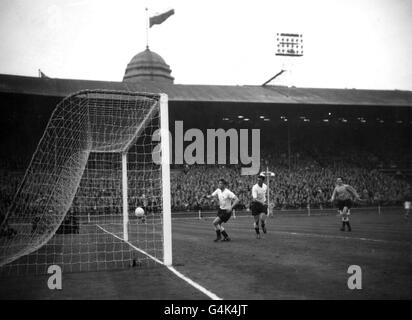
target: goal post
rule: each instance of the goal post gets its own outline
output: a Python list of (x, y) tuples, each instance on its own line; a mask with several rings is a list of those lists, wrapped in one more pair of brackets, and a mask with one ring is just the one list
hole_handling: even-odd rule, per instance
[(160, 118), (161, 122), (160, 126), (161, 142), (161, 157), (162, 179), (163, 215), (163, 228), (164, 254), (163, 261), (165, 265), (170, 266), (172, 265), (172, 234), (171, 211), (170, 165), (169, 125), (168, 108), (168, 98), (166, 94), (160, 94)]
[(128, 241), (129, 240), (128, 233), (129, 213), (128, 196), (128, 190), (127, 169), (127, 152), (122, 152), (122, 196), (123, 225), (123, 237), (124, 241)]
[[(55, 264), (60, 265), (64, 272), (103, 270), (156, 264), (160, 260), (166, 265), (172, 265), (169, 138), (168, 117), (168, 99), (166, 94), (159, 94), (106, 90), (84, 90), (66, 97), (55, 108), (34, 153), (13, 201), (0, 225), (0, 274), (17, 274), (46, 273), (48, 266)], [(134, 215), (136, 207), (144, 207), (145, 219), (140, 219)], [(153, 139), (160, 128), (161, 139)], [(161, 163), (154, 162), (155, 158), (161, 158)]]

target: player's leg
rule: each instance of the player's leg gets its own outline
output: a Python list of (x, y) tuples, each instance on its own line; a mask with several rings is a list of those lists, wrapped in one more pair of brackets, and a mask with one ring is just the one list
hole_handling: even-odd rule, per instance
[(213, 225), (215, 229), (217, 237), (216, 238), (214, 241), (216, 242), (221, 240), (221, 219), (218, 217), (216, 217), (213, 222)]
[(256, 238), (259, 239), (260, 239), (259, 221), (259, 215), (255, 214), (254, 216), (253, 214), (254, 221), (253, 225), (256, 233)]
[(220, 225), (221, 229), (221, 234), (222, 234), (224, 238), (223, 237), (222, 241), (229, 241), (231, 240), (229, 236), (224, 228), (222, 224)]
[(341, 217), (342, 225), (340, 229), (340, 231), (344, 231), (345, 229), (344, 212), (343, 213), (344, 207), (341, 201), (338, 201), (338, 208), (339, 216)]
[(252, 202), (252, 206), (251, 207), (252, 211), (252, 215), (254, 220), (253, 226), (255, 230), (257, 240), (258, 239), (260, 239), (260, 232), (259, 228), (260, 216), (260, 207), (258, 203), (256, 202)]
[(349, 232), (353, 231), (352, 230), (349, 220), (349, 217), (347, 217), (346, 224)]
[(342, 217), (343, 226), (342, 227), (344, 232), (346, 230), (347, 214), (347, 208), (345, 205), (342, 211), (342, 215), (343, 219)]
[(260, 216), (260, 220), (261, 226), (263, 233), (267, 234), (265, 233), (267, 233), (266, 225), (266, 221), (267, 215), (265, 213), (261, 213)]
[(343, 213), (341, 213), (342, 219), (342, 227), (341, 225), (340, 231), (345, 231), (345, 223), (346, 225), (345, 220), (345, 215), (344, 217)]
[(341, 231), (345, 231), (347, 225), (348, 219), (347, 217), (348, 207), (345, 205), (342, 211), (342, 228), (343, 230)]
[(232, 213), (228, 211), (224, 211), (220, 218), (221, 222), (220, 226), (221, 228), (221, 234), (222, 234), (224, 238), (223, 237), (222, 241), (229, 241), (231, 240), (225, 229), (223, 227), (223, 223), (226, 223), (230, 218)]
[(266, 233), (266, 221), (268, 210), (268, 209), (267, 205), (262, 205), (261, 211), (259, 215), (260, 224), (262, 227), (263, 234), (264, 233)]
[(350, 211), (351, 206), (352, 205), (348, 204), (346, 216), (346, 225), (348, 229), (348, 231), (351, 231), (352, 229), (349, 221)]

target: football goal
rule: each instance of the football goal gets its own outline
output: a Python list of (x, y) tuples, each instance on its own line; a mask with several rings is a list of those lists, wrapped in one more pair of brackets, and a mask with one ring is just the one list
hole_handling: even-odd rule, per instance
[[(0, 224), (0, 274), (45, 274), (50, 265), (59, 265), (64, 272), (94, 271), (162, 263), (166, 265), (172, 265), (169, 148), (168, 111), (168, 95), (102, 90), (84, 90), (66, 97), (55, 108), (33, 155), (12, 203)], [(137, 207), (140, 215), (135, 214)]]

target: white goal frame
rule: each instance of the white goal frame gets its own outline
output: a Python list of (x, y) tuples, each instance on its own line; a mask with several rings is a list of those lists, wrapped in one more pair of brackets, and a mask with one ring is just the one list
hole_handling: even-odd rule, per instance
[[(118, 241), (126, 243), (126, 246), (129, 245), (133, 247), (153, 260), (161, 263), (168, 267), (172, 266), (173, 261), (172, 256), (172, 230), (171, 211), (171, 207), (170, 164), (170, 144), (169, 123), (168, 98), (167, 94), (159, 93), (144, 93), (123, 91), (103, 90), (95, 89), (97, 90), (84, 90), (71, 94), (59, 103), (55, 110), (53, 112), (49, 121), (47, 125), (44, 133), (34, 154), (24, 177), (14, 198), (13, 202), (17, 203), (18, 200), (21, 205), (22, 209), (26, 202), (26, 198), (20, 197), (20, 194), (25, 194), (23, 191), (26, 192), (25, 186), (25, 182), (32, 173), (33, 172), (31, 169), (33, 164), (39, 164), (34, 160), (38, 159), (35, 157), (42, 151), (45, 144), (45, 141), (48, 142), (49, 137), (54, 137), (49, 133), (56, 128), (53, 121), (67, 121), (65, 117), (60, 117), (61, 112), (70, 112), (70, 109), (65, 106), (71, 106), (71, 100), (73, 96), (75, 99), (83, 95), (87, 98), (90, 93), (92, 99), (94, 99), (94, 95), (100, 95), (98, 94), (106, 95), (110, 98), (111, 95), (113, 100), (118, 95), (124, 95), (137, 96), (141, 94), (143, 96), (154, 96), (157, 101), (157, 106), (153, 109), (147, 111), (146, 115), (142, 114), (144, 117), (141, 118), (141, 124), (137, 123), (136, 126), (129, 126), (128, 128), (129, 130), (124, 137), (130, 140), (123, 140), (126, 142), (119, 142), (118, 146), (110, 147), (113, 149), (105, 149), (105, 146), (99, 146), (95, 148), (91, 148), (87, 143), (87, 149), (81, 149), (84, 145), (76, 145), (79, 151), (76, 150), (72, 152), (83, 152), (87, 154), (87, 158), (84, 159), (84, 165), (88, 162), (88, 155), (93, 153), (118, 154), (118, 160), (115, 160), (119, 165), (118, 169), (119, 179), (117, 180), (119, 183), (117, 187), (119, 198), (118, 196), (119, 201), (117, 207), (119, 209), (118, 214), (119, 219), (118, 228), (116, 232), (111, 229), (106, 230), (105, 228), (98, 224), (96, 224), (97, 228), (104, 231), (106, 234), (110, 234), (115, 237)], [(153, 215), (153, 219), (158, 219), (160, 223), (157, 223), (159, 230), (155, 231), (153, 225), (152, 231), (141, 225), (141, 227), (138, 227), (138, 222), (136, 222), (134, 215), (134, 211), (135, 207), (130, 207), (136, 204), (129, 203), (131, 199), (136, 199), (137, 194), (134, 189), (132, 190), (128, 190), (129, 187), (135, 188), (131, 185), (128, 185), (130, 181), (137, 181), (133, 180), (136, 169), (132, 167), (130, 169), (130, 174), (128, 171), (128, 157), (130, 152), (132, 152), (131, 157), (129, 162), (136, 163), (136, 156), (134, 159), (132, 155), (136, 155), (136, 151), (135, 149), (135, 144), (141, 135), (142, 135), (150, 140), (150, 134), (144, 133), (145, 128), (147, 123), (151, 120), (154, 115), (158, 119), (157, 122), (158, 131), (160, 134), (160, 149), (158, 146), (156, 153), (161, 156), (159, 158), (160, 162), (155, 162), (158, 168), (159, 179), (161, 179), (161, 186), (158, 185), (158, 199), (161, 204), (160, 211), (161, 212), (157, 211), (156, 218)], [(7, 267), (8, 273), (13, 270), (14, 266), (20, 270), (29, 270), (29, 267), (34, 267), (36, 274), (40, 269), (44, 268), (44, 262), (40, 262), (37, 265), (37, 255), (36, 251), (40, 249), (50, 241), (57, 233), (57, 229), (61, 223), (63, 226), (63, 221), (68, 213), (67, 209), (68, 210), (74, 202), (75, 193), (72, 193), (78, 190), (73, 188), (64, 200), (67, 204), (64, 204), (64, 209), (62, 205), (58, 204), (60, 212), (55, 213), (54, 211), (50, 211), (45, 210), (40, 213), (42, 218), (47, 217), (51, 213), (54, 217), (56, 216), (55, 220), (50, 222), (54, 225), (48, 229), (44, 233), (40, 233), (41, 237), (37, 242), (33, 242), (31, 234), (26, 232), (24, 228), (24, 233), (17, 232), (21, 237), (16, 239), (12, 237), (2, 238), (2, 242), (0, 244), (0, 274), (4, 271), (3, 267)], [(89, 109), (88, 108), (83, 112), (84, 109), (79, 109), (85, 106), (81, 104), (75, 104), (74, 107), (78, 108), (73, 111), (77, 115), (81, 113), (82, 118), (80, 119), (83, 121), (80, 125), (84, 126), (78, 129), (77, 129), (76, 133), (82, 130), (86, 130), (88, 133), (85, 138), (82, 135), (79, 139), (84, 139), (82, 140), (72, 140), (76, 142), (79, 141), (84, 141), (87, 139), (92, 139), (91, 136), (95, 131), (89, 131), (93, 129), (91, 129)], [(163, 251), (157, 252), (164, 255), (158, 258), (149, 253), (134, 246), (134, 241), (140, 241), (154, 243), (154, 241), (159, 241), (160, 246), (157, 247)], [(7, 214), (0, 227), (3, 229), (3, 227), (8, 227), (10, 220), (15, 219), (11, 221), (16, 225), (16, 219), (21, 217), (18, 215), (20, 211), (15, 211), (12, 205), (7, 213)], [(138, 229), (142, 229), (151, 232), (156, 232), (161, 238), (156, 239), (152, 238), (146, 239), (148, 240), (138, 238), (137, 240), (135, 237)], [(107, 263), (115, 262), (119, 261), (119, 262), (123, 261), (127, 263), (126, 259), (130, 259), (129, 256), (123, 258), (123, 251), (119, 251), (120, 253), (118, 258), (113, 258), (114, 260), (108, 260)], [(97, 260), (93, 259), (89, 261), (84, 261), (72, 262), (78, 264), (86, 263), (90, 264), (95, 263), (105, 263), (106, 260), (101, 260), (101, 258), (97, 258)], [(30, 190), (30, 197), (33, 197), (29, 200), (31, 205), (32, 198), (36, 198), (39, 193), (44, 191), (40, 190), (39, 192), (40, 186), (37, 190), (34, 188)], [(24, 218), (24, 225), (30, 224), (32, 220), (30, 216), (23, 212), (21, 218), (22, 222)], [(77, 187), (75, 188), (79, 188), (80, 180), (84, 173), (84, 166), (76, 182), (75, 182), (70, 185), (71, 186), (77, 185)], [(89, 211), (87, 211), (87, 221), (89, 225), (94, 225)], [(110, 241), (109, 245), (112, 245), (113, 249), (106, 249), (110, 251), (104, 251), (109, 254), (114, 251), (109, 250), (114, 250), (115, 244)], [(69, 124), (76, 123), (77, 118), (68, 118)], [(80, 242), (73, 244), (81, 247), (86, 244), (80, 240)], [(61, 137), (62, 131), (57, 133), (56, 138), (57, 144), (59, 141), (57, 140)], [(53, 251), (50, 256), (54, 254), (68, 254), (58, 251)], [(61, 155), (61, 159), (58, 165), (64, 161), (66, 154)], [(45, 162), (42, 170), (49, 170), (47, 166), (49, 164)], [(111, 108), (116, 108), (116, 104), (111, 104), (110, 100), (108, 100)], [(52, 158), (51, 166), (51, 170), (52, 169), (53, 162), (56, 166), (56, 160)], [(147, 151), (144, 151), (144, 155), (148, 156), (150, 152), (148, 148)], [(30, 254), (35, 254), (34, 260), (29, 258)], [(127, 112), (124, 115), (124, 119), (129, 118)], [(85, 253), (93, 255), (93, 251), (88, 251)], [(23, 261), (19, 262), (21, 257), (27, 257), (27, 259), (23, 259)], [(70, 144), (66, 149), (71, 150)], [(47, 204), (49, 207), (46, 208), (51, 208), (52, 204)], [(55, 242), (51, 242), (51, 246), (54, 246)], [(9, 250), (10, 247), (16, 248), (12, 250), (14, 251)], [(151, 250), (158, 250), (158, 249), (151, 247)], [(83, 252), (75, 252), (73, 253), (83, 254)], [(94, 127), (93, 130), (97, 130), (100, 128)], [(70, 130), (73, 128), (68, 126), (68, 130)], [(59, 156), (61, 154), (55, 152), (55, 154)], [(143, 182), (146, 176), (142, 176)], [(71, 202), (67, 202), (70, 196)], [(154, 140), (152, 135), (151, 144)], [(64, 126), (63, 125), (62, 130), (66, 130)], [(34, 230), (38, 231), (34, 228), (31, 232), (35, 232)], [(53, 185), (49, 184), (49, 189)], [(80, 270), (85, 269), (80, 266)], [(154, 159), (155, 158), (151, 158), (154, 164)], [(152, 207), (150, 207), (154, 210), (158, 210)], [(90, 247), (87, 247), (91, 250), (94, 250)], [(133, 258), (133, 264), (136, 262)], [(88, 140), (85, 142), (90, 143), (88, 142), (92, 140)], [(87, 207), (86, 203), (83, 208)], [(98, 266), (99, 270), (103, 270), (102, 269)], [(131, 119), (136, 120), (136, 118), (130, 118)], [(77, 136), (73, 138), (73, 139), (77, 139)], [(47, 148), (50, 144), (46, 144)], [(152, 149), (152, 157), (154, 156)], [(48, 161), (46, 157), (44, 161)], [(39, 171), (42, 173), (47, 171)], [(81, 218), (85, 218), (84, 214)], [(48, 223), (46, 219), (44, 223)], [(71, 131), (68, 134), (70, 137)], [(47, 249), (46, 250), (46, 254), (48, 254)], [(123, 135), (123, 131), (118, 131), (121, 132)], [(92, 199), (93, 195), (89, 198)], [(93, 107), (97, 107), (94, 104)], [(96, 122), (96, 119), (92, 120)], [(106, 123), (102, 123), (103, 126)], [(42, 156), (45, 153), (41, 153)], [(149, 188), (153, 188), (150, 185)], [(85, 232), (89, 232), (86, 229)], [(97, 242), (93, 242), (92, 245)], [(159, 258), (163, 260), (159, 261)], [(120, 258), (121, 260), (115, 260)], [(56, 149), (52, 149), (51, 153), (52, 151)], [(155, 201), (159, 203), (156, 199)], [(104, 108), (102, 112), (104, 112)], [(85, 234), (81, 234), (82, 236)], [(13, 262), (17, 262), (16, 264)], [(71, 238), (69, 237), (64, 238)], [(106, 242), (102, 243), (105, 244)], [(149, 146), (151, 145), (147, 144)]]
[(161, 152), (162, 183), (163, 217), (163, 241), (164, 263), (167, 267), (172, 265), (172, 233), (171, 212), (171, 208), (170, 163), (169, 126), (168, 99), (167, 94), (160, 94), (160, 114)]
[[(163, 263), (167, 266), (172, 266), (172, 234), (171, 211), (171, 198), (170, 175), (170, 165), (169, 128), (168, 105), (168, 96), (165, 94), (160, 94), (160, 128), (161, 150), (161, 163), (162, 181), (163, 225)], [(128, 190), (127, 167), (127, 156), (128, 148), (122, 152), (122, 189), (123, 211), (123, 240), (129, 242), (128, 223), (129, 225), (128, 200)]]

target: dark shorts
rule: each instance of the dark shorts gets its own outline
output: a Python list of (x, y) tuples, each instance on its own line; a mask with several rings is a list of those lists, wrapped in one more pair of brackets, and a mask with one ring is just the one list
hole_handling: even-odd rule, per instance
[(219, 208), (218, 210), (217, 217), (219, 217), (222, 222), (227, 222), (230, 218), (232, 214), (231, 210), (229, 213), (227, 210), (224, 210)]
[(349, 210), (352, 206), (352, 200), (348, 199), (344, 200), (337, 200), (336, 205), (337, 203), (337, 206), (340, 211), (343, 210), (344, 207), (347, 207)]
[(255, 201), (251, 203), (251, 208), (252, 214), (253, 216), (258, 215), (262, 213), (267, 214), (267, 209), (268, 209), (267, 205), (265, 205), (259, 202)]

